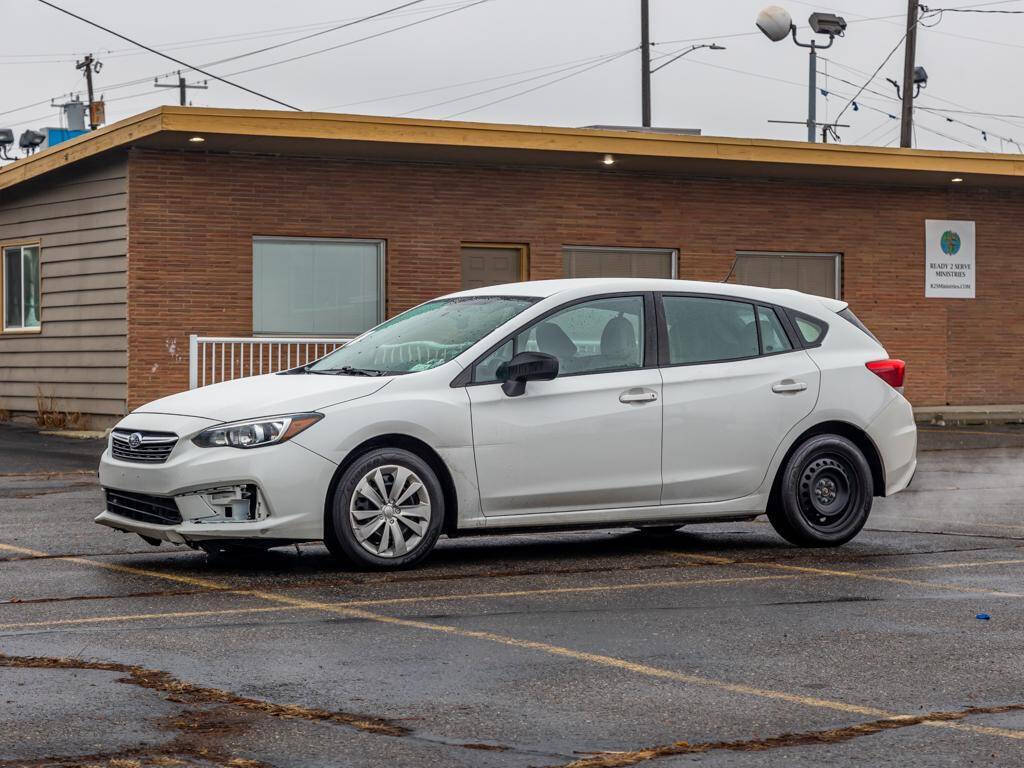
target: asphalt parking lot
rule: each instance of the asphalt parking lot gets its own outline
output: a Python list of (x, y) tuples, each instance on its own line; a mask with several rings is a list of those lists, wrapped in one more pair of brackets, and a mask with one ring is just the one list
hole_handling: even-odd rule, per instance
[(624, 530), (442, 541), (433, 557), (417, 570), (384, 575), (345, 572), (316, 544), (241, 560), (213, 559), (185, 548), (153, 547), (90, 522), (102, 503), (93, 472), (98, 444), (41, 437), (0, 424), (0, 766), (443, 766), (818, 766), (829, 764), (924, 766), (1020, 766), (1024, 760), (1024, 504), (1024, 428), (984, 426), (925, 430), (919, 471), (909, 492), (877, 503), (867, 530), (841, 550), (798, 550), (784, 544), (765, 522), (693, 527), (659, 538)]

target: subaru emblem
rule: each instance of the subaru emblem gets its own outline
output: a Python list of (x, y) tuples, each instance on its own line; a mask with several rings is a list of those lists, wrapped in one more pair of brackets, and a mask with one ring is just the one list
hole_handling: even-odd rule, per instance
[(138, 432), (134, 432), (129, 436), (128, 440), (128, 444), (130, 448), (135, 449), (139, 448), (142, 441), (142, 435)]

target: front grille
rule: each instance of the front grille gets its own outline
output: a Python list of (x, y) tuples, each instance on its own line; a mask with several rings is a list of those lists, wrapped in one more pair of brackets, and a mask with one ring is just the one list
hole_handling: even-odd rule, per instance
[(141, 522), (153, 523), (167, 525), (182, 523), (181, 514), (174, 499), (170, 498), (110, 489), (105, 489), (106, 499), (106, 507), (109, 512)]
[[(111, 451), (113, 458), (123, 461), (154, 464), (165, 462), (179, 438), (175, 433), (117, 429), (112, 431)], [(137, 435), (137, 440), (132, 439)]]

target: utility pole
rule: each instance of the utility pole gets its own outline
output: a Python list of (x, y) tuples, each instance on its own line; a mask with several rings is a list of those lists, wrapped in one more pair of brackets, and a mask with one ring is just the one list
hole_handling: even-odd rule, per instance
[(907, 32), (905, 40), (905, 55), (902, 98), (901, 133), (900, 146), (906, 148), (912, 147), (914, 80), (917, 29), (919, 14), (919, 0), (908, 0), (907, 21)]
[(95, 60), (92, 54), (87, 54), (82, 61), (76, 62), (76, 69), (83, 70), (87, 84), (88, 101), (90, 117), (90, 130), (95, 130), (99, 124), (97, 111), (93, 107), (94, 102), (93, 73), (100, 71), (101, 63)]
[(204, 80), (204, 84), (187, 84), (185, 79), (179, 71), (177, 83), (161, 83), (154, 81), (154, 87), (175, 88), (179, 89), (180, 99), (180, 106), (187, 106), (187, 89), (207, 89), (208, 86)]
[(641, 94), (642, 104), (642, 127), (651, 127), (651, 113), (650, 50), (649, 15), (649, 0), (640, 0), (641, 6)]

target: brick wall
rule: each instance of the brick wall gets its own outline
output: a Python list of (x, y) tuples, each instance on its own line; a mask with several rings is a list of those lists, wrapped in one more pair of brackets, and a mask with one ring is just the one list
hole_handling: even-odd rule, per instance
[[(1024, 403), (1024, 305), (1020, 302), (1024, 263), (1017, 255), (1024, 240), (1024, 193), (999, 189), (882, 187), (750, 179), (714, 179), (633, 174), (616, 169), (576, 170), (356, 162), (329, 159), (226, 156), (133, 150), (129, 164), (129, 407), (187, 387), (187, 334), (246, 336), (252, 333), (252, 236), (257, 235), (381, 238), (387, 241), (387, 310), (389, 317), (430, 297), (460, 288), (459, 244), (463, 241), (521, 242), (529, 244), (532, 279), (562, 277), (562, 244), (678, 248), (680, 278), (721, 280), (738, 249), (843, 253), (843, 296), (892, 353), (908, 360), (907, 394), (916, 405)], [(977, 300), (924, 300), (924, 219), (976, 219), (978, 275)]]

